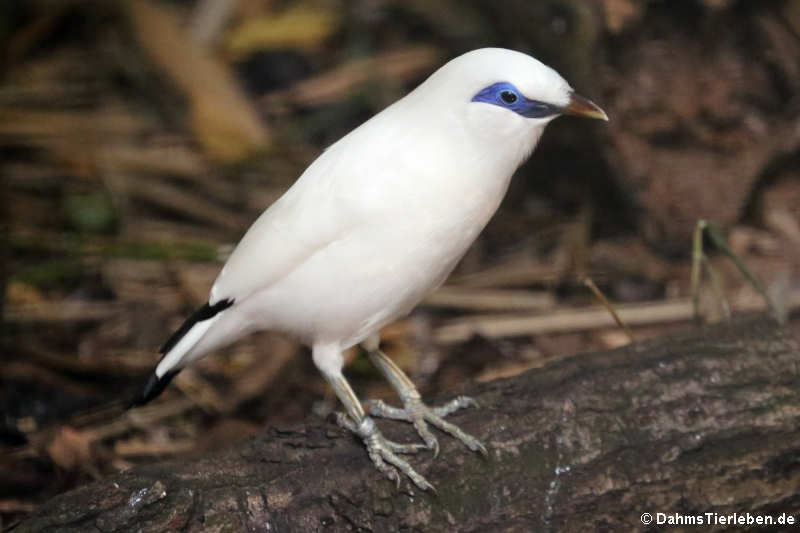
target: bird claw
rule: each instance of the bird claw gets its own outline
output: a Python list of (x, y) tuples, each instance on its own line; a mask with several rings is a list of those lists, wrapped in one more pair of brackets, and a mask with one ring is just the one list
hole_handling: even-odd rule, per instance
[(462, 408), (479, 406), (475, 400), (466, 396), (459, 396), (442, 406), (432, 408), (425, 405), (418, 396), (405, 397), (403, 409), (390, 406), (380, 400), (373, 400), (364, 403), (368, 413), (375, 416), (404, 421), (412, 423), (425, 444), (400, 444), (386, 439), (380, 432), (372, 419), (367, 415), (358, 423), (344, 413), (335, 413), (337, 424), (358, 435), (366, 445), (368, 453), (375, 467), (400, 488), (401, 473), (409, 477), (420, 490), (436, 492), (435, 488), (422, 476), (413, 469), (408, 462), (401, 458), (397, 454), (412, 454), (424, 449), (432, 449), (436, 458), (439, 452), (439, 442), (428, 427), (429, 423), (461, 441), (471, 450), (487, 456), (487, 450), (482, 443), (453, 424), (445, 421), (444, 417)]
[(348, 416), (343, 413), (336, 413), (336, 420), (339, 425), (359, 436), (366, 445), (369, 456), (376, 468), (390, 480), (395, 482), (399, 490), (402, 478), (398, 472), (407, 475), (420, 490), (436, 492), (435, 488), (421, 475), (414, 470), (408, 462), (396, 454), (414, 454), (421, 450), (426, 449), (426, 445), (418, 444), (404, 444), (396, 443), (385, 438), (380, 432), (372, 419), (365, 416), (360, 423), (356, 423)]
[(398, 408), (391, 406), (380, 400), (372, 400), (365, 403), (368, 412), (374, 416), (411, 422), (424, 442), (426, 447), (434, 451), (434, 457), (438, 456), (439, 450), (438, 441), (428, 427), (429, 423), (459, 440), (471, 450), (478, 452), (485, 456), (488, 455), (486, 448), (479, 440), (466, 433), (457, 426), (444, 420), (444, 417), (460, 409), (468, 407), (478, 407), (478, 403), (469, 396), (459, 396), (441, 406), (431, 408), (424, 404), (420, 398), (411, 396), (404, 400), (404, 408)]

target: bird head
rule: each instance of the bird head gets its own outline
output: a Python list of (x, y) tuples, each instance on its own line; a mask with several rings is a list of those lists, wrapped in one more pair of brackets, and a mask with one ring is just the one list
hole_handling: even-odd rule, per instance
[(533, 148), (548, 122), (561, 115), (572, 115), (604, 120), (609, 120), (604, 111), (591, 101), (577, 94), (557, 72), (534, 58), (519, 52), (498, 48), (484, 48), (465, 53), (444, 65), (419, 87), (418, 91), (429, 105), (435, 101), (437, 108), (444, 110), (450, 124), (454, 118), (460, 122), (464, 134), (495, 145), (515, 147), (527, 156)]

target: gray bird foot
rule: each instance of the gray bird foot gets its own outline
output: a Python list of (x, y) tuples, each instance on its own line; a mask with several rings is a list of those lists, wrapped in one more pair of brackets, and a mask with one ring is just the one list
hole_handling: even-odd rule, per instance
[(414, 470), (407, 462), (396, 454), (413, 454), (425, 449), (425, 445), (417, 444), (401, 444), (388, 440), (382, 435), (372, 419), (366, 415), (359, 423), (355, 423), (349, 416), (343, 413), (335, 413), (337, 424), (359, 436), (366, 446), (369, 455), (376, 468), (391, 480), (395, 482), (399, 489), (401, 477), (398, 471), (408, 476), (419, 489), (436, 492), (434, 487), (421, 475)]
[(460, 409), (467, 407), (478, 407), (477, 401), (467, 396), (459, 396), (442, 406), (431, 408), (424, 404), (418, 395), (409, 395), (404, 400), (404, 408), (392, 407), (380, 400), (371, 400), (364, 403), (369, 414), (379, 417), (404, 421), (412, 423), (427, 447), (434, 451), (434, 458), (439, 454), (439, 442), (427, 426), (427, 422), (456, 438), (466, 445), (470, 450), (479, 452), (484, 455), (488, 453), (484, 445), (477, 439), (466, 433), (455, 425), (444, 420), (446, 416)]

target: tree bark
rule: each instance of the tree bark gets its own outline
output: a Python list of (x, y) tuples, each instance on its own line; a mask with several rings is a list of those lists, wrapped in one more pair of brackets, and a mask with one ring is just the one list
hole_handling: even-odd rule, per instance
[[(142, 466), (54, 498), (15, 528), (15, 532), (297, 531), (619, 531), (646, 530), (639, 517), (644, 513), (701, 515), (705, 512), (800, 516), (800, 430), (800, 349), (790, 334), (765, 317), (743, 317), (731, 323), (711, 326), (614, 350), (575, 356), (515, 377), (475, 386), (469, 392), (482, 406), (453, 415), (453, 420), (488, 445), (488, 459), (472, 453), (447, 436), (440, 436), (441, 452), (436, 460), (427, 452), (410, 458), (411, 463), (437, 487), (438, 494), (423, 493), (404, 484), (400, 491), (373, 468), (361, 443), (330, 423), (267, 430), (262, 436), (201, 459), (186, 459)], [(379, 422), (391, 439), (411, 441), (417, 438), (408, 425)], [(743, 527), (711, 523), (709, 530)]]

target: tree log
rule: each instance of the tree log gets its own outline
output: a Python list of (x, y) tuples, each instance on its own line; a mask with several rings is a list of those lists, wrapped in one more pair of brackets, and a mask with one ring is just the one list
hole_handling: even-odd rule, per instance
[[(181, 459), (143, 466), (53, 498), (15, 528), (15, 532), (297, 531), (627, 531), (647, 529), (640, 520), (643, 512), (690, 515), (746, 513), (800, 518), (800, 430), (800, 349), (790, 334), (765, 317), (747, 317), (605, 352), (575, 356), (515, 377), (474, 386), (468, 391), (482, 406), (457, 413), (452, 419), (490, 447), (487, 459), (472, 453), (447, 436), (442, 436), (440, 457), (425, 453), (411, 457), (411, 463), (437, 487), (438, 494), (424, 493), (405, 485), (399, 490), (373, 468), (361, 443), (330, 423), (271, 430), (228, 450), (198, 459)], [(407, 424), (379, 422), (391, 439), (412, 441), (417, 437)], [(733, 527), (712, 522), (711, 531)]]

